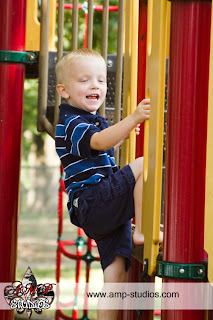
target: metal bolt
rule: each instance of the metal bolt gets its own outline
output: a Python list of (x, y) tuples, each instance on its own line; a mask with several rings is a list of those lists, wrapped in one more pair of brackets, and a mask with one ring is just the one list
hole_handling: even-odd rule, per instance
[(35, 58), (34, 54), (28, 53), (28, 59), (31, 61), (33, 61)]
[(185, 271), (182, 267), (179, 271), (179, 273), (184, 274)]
[(202, 275), (203, 274), (203, 270), (201, 269), (199, 269), (198, 272), (199, 275)]
[(107, 65), (108, 67), (112, 67), (113, 65), (113, 61), (111, 60), (107, 60)]

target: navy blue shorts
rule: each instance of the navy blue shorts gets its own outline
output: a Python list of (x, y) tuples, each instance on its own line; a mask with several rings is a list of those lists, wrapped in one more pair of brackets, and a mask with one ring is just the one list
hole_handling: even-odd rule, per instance
[(76, 218), (87, 235), (96, 241), (100, 256), (102, 268), (103, 270), (112, 263), (116, 255), (120, 255), (126, 258), (126, 271), (130, 267), (131, 263), (132, 240), (131, 229), (131, 219), (135, 216), (134, 207), (134, 199), (133, 194), (135, 183), (135, 179), (129, 164), (120, 170), (101, 180), (101, 182), (94, 186), (90, 187), (81, 193), (78, 199), (78, 208), (75, 208), (71, 215), (71, 221)]

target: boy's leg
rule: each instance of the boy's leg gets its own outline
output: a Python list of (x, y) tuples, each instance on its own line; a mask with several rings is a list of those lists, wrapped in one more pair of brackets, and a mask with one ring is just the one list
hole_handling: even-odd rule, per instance
[(114, 260), (104, 271), (104, 283), (121, 283), (126, 281), (126, 258), (122, 256), (118, 255), (116, 255)]
[[(117, 255), (114, 260), (104, 271), (104, 283), (121, 283), (126, 281), (126, 258), (123, 257), (119, 255)], [(118, 310), (98, 310), (98, 320), (117, 320)]]
[[(134, 175), (136, 183), (135, 182), (134, 194), (135, 214), (135, 230), (133, 236), (133, 241), (134, 243), (139, 245), (144, 243), (144, 236), (141, 232), (141, 228), (142, 210), (142, 200), (143, 180), (143, 157), (141, 157), (136, 159), (132, 162), (129, 165)], [(159, 242), (162, 243), (163, 241), (163, 232), (160, 231), (159, 236)]]
[(135, 159), (133, 162), (132, 161), (129, 165), (134, 175), (135, 179), (134, 197), (135, 211), (135, 230), (133, 236), (133, 241), (135, 244), (139, 244), (139, 245), (144, 243), (144, 236), (141, 232), (141, 228), (142, 208), (142, 199), (143, 179), (143, 157)]

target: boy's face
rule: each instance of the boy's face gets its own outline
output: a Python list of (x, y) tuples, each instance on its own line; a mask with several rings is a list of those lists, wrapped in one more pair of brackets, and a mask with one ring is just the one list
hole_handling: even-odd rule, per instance
[(69, 63), (68, 61), (67, 68), (64, 73), (64, 97), (70, 105), (91, 113), (95, 114), (103, 102), (105, 98), (107, 89), (106, 78), (106, 66), (104, 60), (93, 57), (80, 57)]

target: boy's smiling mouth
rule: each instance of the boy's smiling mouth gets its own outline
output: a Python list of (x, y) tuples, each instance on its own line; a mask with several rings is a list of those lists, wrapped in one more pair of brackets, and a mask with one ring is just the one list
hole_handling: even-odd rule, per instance
[(98, 100), (99, 99), (99, 95), (97, 94), (93, 94), (86, 96), (87, 99), (92, 100)]

